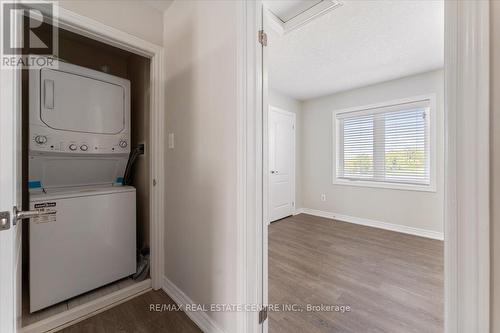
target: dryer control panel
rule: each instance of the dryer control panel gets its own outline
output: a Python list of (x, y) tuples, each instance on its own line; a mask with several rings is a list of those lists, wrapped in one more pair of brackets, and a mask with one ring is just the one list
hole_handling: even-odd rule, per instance
[(121, 133), (121, 135), (111, 135), (113, 136), (81, 133), (77, 133), (63, 134), (48, 130), (40, 126), (33, 126), (30, 130), (30, 151), (35, 152), (75, 153), (76, 154), (105, 154), (109, 155), (130, 153), (130, 139), (128, 133)]

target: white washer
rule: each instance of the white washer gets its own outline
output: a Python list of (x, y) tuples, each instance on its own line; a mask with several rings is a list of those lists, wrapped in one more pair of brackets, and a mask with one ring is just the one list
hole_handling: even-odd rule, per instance
[(46, 193), (34, 194), (30, 195), (30, 209), (55, 208), (58, 214), (30, 219), (30, 312), (39, 310), (135, 273), (136, 269), (136, 189), (128, 186), (94, 187), (50, 190)]

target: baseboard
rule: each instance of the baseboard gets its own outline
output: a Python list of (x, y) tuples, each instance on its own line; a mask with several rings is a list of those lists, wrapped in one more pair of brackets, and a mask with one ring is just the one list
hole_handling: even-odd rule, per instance
[(147, 279), (124, 288), (104, 296), (55, 315), (24, 327), (21, 330), (22, 333), (56, 332), (62, 329), (72, 325), (127, 301), (148, 291), (151, 290), (151, 279)]
[[(220, 329), (216, 323), (206, 312), (200, 311), (184, 311), (189, 318), (205, 333), (224, 333), (222, 329)], [(173, 299), (176, 304), (181, 305), (192, 304), (196, 304), (189, 297), (172, 282), (165, 276), (163, 279), (163, 285), (162, 289)]]
[(389, 223), (370, 219), (355, 217), (346, 215), (323, 211), (305, 208), (295, 210), (307, 214), (327, 218), (360, 225), (378, 228), (402, 233), (409, 234), (432, 239), (440, 240), (444, 240), (444, 233), (435, 231), (412, 227), (394, 224)]

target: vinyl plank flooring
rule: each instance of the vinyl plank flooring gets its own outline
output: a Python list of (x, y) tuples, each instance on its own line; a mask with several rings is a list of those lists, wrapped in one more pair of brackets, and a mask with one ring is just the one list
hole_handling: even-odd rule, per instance
[(348, 305), (353, 309), (349, 312), (269, 312), (269, 329), (271, 333), (282, 332), (331, 332), (352, 333), (369, 332), (398, 333), (443, 332), (443, 313), (444, 273), (443, 242), (405, 234), (347, 223), (305, 214), (301, 214), (272, 223), (269, 227), (269, 304), (325, 304)]
[(166, 311), (158, 312), (150, 311), (150, 304), (176, 304), (162, 291), (151, 291), (119, 305), (60, 331), (63, 333), (102, 333), (127, 332), (134, 333), (138, 332), (143, 333), (169, 332), (176, 333), (199, 333), (201, 331), (187, 316), (183, 311)]

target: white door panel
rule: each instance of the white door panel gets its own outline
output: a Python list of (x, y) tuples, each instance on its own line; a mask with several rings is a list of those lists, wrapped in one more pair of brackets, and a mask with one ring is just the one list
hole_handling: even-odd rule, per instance
[(271, 222), (293, 214), (294, 207), (295, 169), (295, 114), (270, 107), (269, 112), (269, 207), (270, 211), (269, 213)]
[[(21, 207), (22, 184), (21, 177), (21, 87), (20, 70), (12, 68), (1, 68), (0, 73), (0, 176), (0, 211), (10, 213), (10, 229), (0, 230), (0, 332), (5, 333), (15, 332), (20, 329), (21, 289), (20, 283), (21, 279), (21, 227), (13, 225), (13, 206)], [(11, 29), (13, 28), (17, 21), (13, 20)]]

